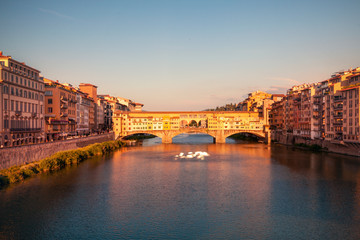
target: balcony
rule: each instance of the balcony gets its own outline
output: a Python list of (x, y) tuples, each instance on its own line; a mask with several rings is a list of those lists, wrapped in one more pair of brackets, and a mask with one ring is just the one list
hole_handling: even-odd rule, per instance
[(73, 119), (69, 118), (69, 122), (68, 123), (72, 125), (76, 124), (76, 121)]
[(334, 121), (333, 124), (335, 126), (340, 126), (341, 125), (342, 126), (343, 125), (343, 121), (342, 120), (340, 121), (339, 119), (338, 121)]
[(336, 105), (332, 108), (335, 110), (342, 110), (343, 109), (343, 105), (341, 104), (337, 105)]
[(37, 113), (31, 113), (31, 117), (35, 118), (36, 116), (37, 118)]
[(343, 130), (342, 128), (337, 129), (336, 127), (334, 131), (335, 131), (335, 133), (339, 134), (337, 135), (341, 134), (342, 136)]
[(49, 124), (54, 125), (67, 125), (68, 123), (68, 121), (66, 120), (61, 120), (51, 119), (49, 123)]
[(17, 116), (21, 116), (22, 115), (22, 111), (15, 111), (15, 115)]
[(59, 116), (63, 117), (67, 117), (69, 115), (66, 113), (61, 113), (61, 115)]
[(61, 107), (61, 109), (68, 109), (68, 105), (66, 104), (62, 104)]
[(40, 132), (41, 130), (41, 128), (10, 128), (10, 132), (18, 133), (23, 132)]
[(337, 119), (341, 118), (342, 120), (343, 116), (342, 114), (335, 114), (337, 115), (332, 116)]
[(334, 96), (334, 97), (333, 101), (336, 102), (341, 102), (346, 99), (346, 97), (338, 96)]

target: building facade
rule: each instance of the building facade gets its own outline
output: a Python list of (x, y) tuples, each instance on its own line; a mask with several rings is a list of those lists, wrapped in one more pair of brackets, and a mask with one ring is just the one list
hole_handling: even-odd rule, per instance
[(44, 120), (44, 84), (39, 75), (40, 71), (21, 62), (15, 60), (10, 56), (4, 56), (0, 51), (0, 79), (1, 93), (0, 97), (1, 103), (0, 146), (4, 147), (43, 142), (45, 139), (44, 129), (45, 131)]
[(77, 104), (76, 90), (70, 86), (62, 84), (57, 81), (54, 81), (43, 77), (45, 84), (45, 109), (46, 137), (47, 141), (50, 141), (64, 139), (69, 136), (73, 136), (76, 135), (76, 102)]

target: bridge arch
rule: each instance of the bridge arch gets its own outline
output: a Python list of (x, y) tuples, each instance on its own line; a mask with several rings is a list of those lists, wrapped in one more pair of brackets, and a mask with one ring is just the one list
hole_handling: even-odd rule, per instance
[(173, 134), (172, 138), (173, 137), (175, 137), (181, 134), (198, 133), (206, 134), (214, 138), (216, 137), (215, 134), (205, 129), (197, 128), (191, 128), (187, 129), (182, 129)]
[(234, 132), (225, 134), (225, 138), (227, 138), (234, 135), (239, 134), (248, 134), (258, 137), (262, 139), (265, 138), (265, 134), (263, 133), (256, 132), (252, 131), (236, 131), (238, 132)]
[(154, 131), (149, 132), (151, 131), (135, 131), (137, 132), (133, 131), (135, 132), (128, 132), (130, 133), (123, 136), (117, 136), (118, 139), (123, 139), (127, 137), (129, 137), (133, 135), (140, 134), (148, 134), (153, 135), (160, 138), (164, 137), (158, 132)]

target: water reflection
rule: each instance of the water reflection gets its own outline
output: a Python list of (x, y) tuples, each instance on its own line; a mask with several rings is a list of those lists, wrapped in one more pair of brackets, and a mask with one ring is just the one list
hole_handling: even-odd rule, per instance
[[(56, 239), (82, 238), (89, 239), (119, 238), (136, 239), (150, 238), (161, 239), (217, 239), (359, 239), (360, 207), (359, 201), (360, 171), (359, 164), (354, 163), (354, 158), (336, 155), (308, 152), (275, 145), (271, 147), (263, 144), (230, 142), (226, 144), (212, 144), (212, 137), (196, 135), (177, 139), (174, 144), (161, 144), (157, 138), (144, 142), (143, 146), (124, 148), (105, 159), (87, 161), (77, 168), (68, 169), (53, 175), (39, 177), (0, 192), (0, 238), (29, 239), (35, 238)], [(200, 151), (210, 153), (205, 161), (175, 161), (174, 156), (180, 152), (195, 152)]]

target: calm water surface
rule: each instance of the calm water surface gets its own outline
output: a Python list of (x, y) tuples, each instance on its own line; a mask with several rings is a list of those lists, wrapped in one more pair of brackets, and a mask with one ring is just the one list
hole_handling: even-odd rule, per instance
[[(79, 166), (46, 176), (40, 176), (4, 190), (0, 191), (0, 239), (360, 239), (360, 165), (356, 162), (359, 158), (345, 157), (340, 155), (315, 153), (278, 146), (269, 147), (263, 144), (230, 141), (226, 144), (212, 144), (212, 138), (205, 135), (183, 135), (174, 139), (174, 144), (163, 145), (158, 137), (147, 141), (142, 146), (123, 149), (105, 158), (89, 160)], [(211, 155), (204, 160), (192, 159), (175, 159), (175, 154), (189, 152), (206, 151)]]

